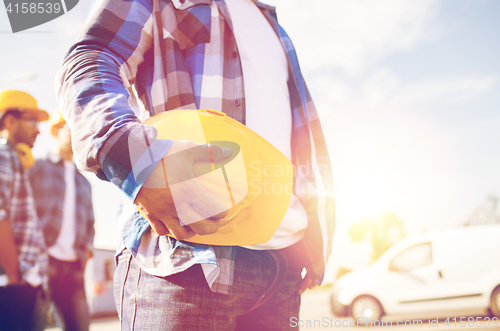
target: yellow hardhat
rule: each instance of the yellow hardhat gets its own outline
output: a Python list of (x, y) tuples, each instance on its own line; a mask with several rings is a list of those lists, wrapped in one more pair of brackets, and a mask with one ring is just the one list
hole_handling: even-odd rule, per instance
[(59, 110), (57, 110), (51, 115), (50, 119), (51, 127), (51, 133), (54, 137), (56, 135), (56, 131), (60, 128), (64, 126), (66, 123), (66, 122), (62, 114)]
[(45, 111), (38, 108), (37, 103), (34, 97), (29, 94), (25, 92), (14, 90), (8, 90), (0, 93), (0, 120), (8, 110), (16, 110), (22, 112), (28, 112), (33, 115), (39, 121), (45, 121), (49, 119), (49, 114)]
[(216, 145), (222, 148), (230, 148), (233, 152), (230, 158), (220, 163), (212, 163), (207, 173), (207, 166), (202, 164), (193, 164), (193, 172), (196, 179), (206, 191), (228, 209), (228, 213), (224, 220), (233, 219), (229, 224), (219, 229), (217, 233), (209, 235), (198, 235), (186, 240), (195, 243), (219, 245), (251, 245), (264, 243), (271, 239), (285, 215), (289, 205), (293, 187), (293, 166), (289, 159), (271, 144), (252, 130), (221, 112), (209, 109), (205, 110), (172, 110), (153, 116), (143, 123), (157, 128), (159, 139), (187, 140), (199, 143)]

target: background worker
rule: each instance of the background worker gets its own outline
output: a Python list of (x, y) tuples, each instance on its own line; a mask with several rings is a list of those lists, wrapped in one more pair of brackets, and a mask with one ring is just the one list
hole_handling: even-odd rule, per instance
[(94, 225), (94, 217), (91, 196), (91, 186), (84, 176), (78, 172), (75, 165), (72, 161), (73, 155), (71, 144), (71, 133), (61, 114), (58, 110), (51, 118), (51, 131), (57, 142), (56, 153), (50, 155), (45, 159), (37, 160), (34, 166), (30, 171), (30, 179), (36, 204), (36, 210), (42, 227), (49, 256), (49, 280), (50, 298), (54, 303), (61, 318), (65, 330), (89, 330), (89, 314), (84, 287), (84, 271), (87, 260), (93, 255)]
[[(230, 330), (241, 328), (252, 330), (290, 329), (290, 318), (298, 315), (301, 292), (321, 283), (333, 240), (334, 216), (333, 192), (330, 162), (318, 116), (302, 76), (292, 43), (277, 21), (275, 9), (262, 3), (245, 0), (110, 0), (97, 4), (79, 41), (73, 45), (62, 65), (58, 77), (58, 99), (73, 132), (75, 156), (78, 166), (114, 183), (129, 197), (122, 217), (122, 244), (115, 273), (115, 299), (124, 330)], [(156, 188), (150, 174), (163, 173), (161, 163), (177, 153), (175, 172), (167, 173), (168, 181), (191, 169), (196, 143), (158, 139), (155, 128), (140, 123), (150, 116), (174, 109), (203, 109), (208, 108), (222, 112), (260, 134), (293, 162), (296, 170), (293, 195), (287, 212), (279, 228), (269, 242), (245, 247), (190, 244), (189, 237), (215, 233), (224, 223), (210, 215), (219, 215), (218, 202), (204, 191), (192, 191), (182, 184), (182, 206), (187, 218), (203, 220), (198, 222), (187, 222), (179, 217), (169, 188)], [(132, 203), (136, 204), (147, 218), (142, 217)], [(304, 267), (307, 271), (304, 278), (301, 274)]]
[(33, 146), (39, 132), (38, 123), (49, 119), (48, 113), (38, 108), (36, 101), (30, 94), (21, 91), (9, 90), (0, 94), (0, 240), (0, 330), (43, 330), (45, 324), (46, 308), (47, 268), (47, 261), (46, 248), (41, 227), (38, 222), (27, 169), (33, 162), (30, 150)]

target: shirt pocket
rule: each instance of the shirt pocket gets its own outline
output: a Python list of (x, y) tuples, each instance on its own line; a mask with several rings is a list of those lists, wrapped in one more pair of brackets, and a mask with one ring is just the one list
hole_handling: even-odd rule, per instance
[(178, 43), (181, 50), (185, 50), (187, 49), (203, 43), (209, 43), (211, 34), (211, 10), (212, 0), (171, 0), (176, 18), (176, 27), (170, 30), (174, 30), (169, 36), (168, 32), (169, 28), (164, 31), (164, 38), (172, 37)]

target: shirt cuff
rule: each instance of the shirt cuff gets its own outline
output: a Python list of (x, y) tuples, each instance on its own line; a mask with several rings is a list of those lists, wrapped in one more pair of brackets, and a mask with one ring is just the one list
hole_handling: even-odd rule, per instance
[(116, 134), (101, 151), (100, 162), (102, 171), (107, 179), (114, 184), (132, 200), (133, 202), (144, 183), (155, 167), (167, 153), (172, 145), (173, 140), (161, 139), (156, 139), (157, 133), (155, 128), (151, 126), (141, 125), (135, 125), (122, 134)]
[(133, 202), (148, 177), (156, 166), (167, 153), (172, 145), (174, 140), (156, 139), (151, 145), (140, 157), (132, 167), (132, 170), (127, 178), (128, 184), (124, 186), (127, 188), (124, 192)]

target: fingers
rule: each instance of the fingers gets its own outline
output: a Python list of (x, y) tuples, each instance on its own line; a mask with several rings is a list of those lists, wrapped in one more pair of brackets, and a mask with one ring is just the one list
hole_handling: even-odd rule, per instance
[(297, 292), (298, 292), (299, 295), (302, 295), (308, 287), (308, 284), (306, 284), (305, 280), (306, 279), (302, 280), (301, 284)]
[(176, 205), (176, 209), (178, 217), (182, 224), (183, 225), (191, 226), (193, 224), (197, 222), (201, 221), (205, 219), (202, 215), (192, 208), (192, 206), (188, 203), (180, 203)]
[(221, 222), (218, 220), (206, 219), (199, 213), (189, 205), (186, 205), (178, 211), (180, 220), (185, 224), (195, 233), (199, 235), (207, 235), (216, 233), (221, 226)]
[(163, 236), (166, 235), (170, 233), (169, 231), (163, 222), (158, 220), (152, 220), (147, 218), (148, 222), (150, 223), (151, 227), (155, 233), (156, 232), (159, 236)]
[(308, 287), (309, 285), (307, 281), (303, 280), (300, 287), (299, 286), (298, 293), (300, 295), (302, 295)]
[(170, 234), (173, 237), (178, 240), (183, 240), (188, 239), (192, 237), (197, 234), (188, 226), (182, 225), (178, 218), (167, 218), (163, 220), (152, 220), (148, 219), (148, 223), (149, 222), (153, 230), (160, 236), (166, 235)]
[(220, 162), (225, 160), (232, 156), (232, 150), (228, 148), (221, 148), (217, 146), (213, 145), (198, 145), (189, 149), (188, 148), (189, 153), (192, 158), (193, 162)]
[(170, 234), (176, 239), (179, 240), (185, 240), (190, 238), (196, 235), (196, 233), (188, 226), (182, 225), (176, 218), (176, 224), (169, 227)]
[(180, 144), (175, 146), (175, 150), (173, 145), (164, 158), (167, 159), (171, 162), (177, 162), (182, 159), (191, 163), (196, 162), (205, 162), (210, 163), (212, 159), (211, 156), (211, 148), (209, 148), (209, 145), (196, 143), (187, 141), (177, 141), (173, 143), (176, 144)]
[[(207, 219), (211, 216), (224, 217), (226, 208), (213, 198), (208, 195), (194, 178), (193, 180), (175, 185), (171, 187), (172, 191), (168, 190), (142, 188), (138, 195), (135, 202), (143, 215), (148, 221), (154, 232), (161, 236), (171, 234), (175, 239), (182, 240), (188, 239), (197, 234), (201, 235), (212, 234), (216, 232), (219, 228), (227, 223), (212, 219)], [(190, 201), (196, 201), (200, 199), (201, 206), (194, 207)], [(171, 193), (178, 196), (174, 200)], [(213, 207), (214, 203), (219, 206)], [(200, 187), (193, 188), (192, 185)], [(179, 192), (175, 192), (179, 188)]]
[(206, 219), (210, 218), (219, 219), (224, 218), (228, 212), (228, 208), (222, 204), (217, 200), (211, 196), (206, 192), (198, 181), (192, 179), (190, 190), (192, 199), (190, 201), (192, 205), (203, 217), (202, 219)]
[(229, 148), (223, 148), (213, 145), (200, 144), (187, 141), (175, 141), (166, 155), (158, 165), (153, 170), (148, 177), (145, 183), (145, 187), (152, 188), (162, 188), (194, 178), (193, 171), (193, 162), (198, 162), (198, 176), (212, 171), (212, 164), (223, 161), (231, 157), (233, 151)]
[(197, 177), (213, 171), (212, 164), (226, 160), (232, 155), (232, 150), (228, 148), (222, 148), (212, 145), (202, 145), (193, 143), (189, 143), (192, 147), (178, 151), (172, 154), (168, 153), (162, 161), (162, 163), (157, 166), (151, 174), (150, 177), (155, 176), (154, 180), (161, 184), (165, 181), (162, 179), (166, 176), (168, 180), (168, 185), (172, 185), (183, 182), (195, 177), (193, 173), (193, 163), (196, 163), (197, 171)]
[(189, 205), (186, 205), (178, 209), (177, 213), (179, 216), (180, 220), (176, 218), (168, 218), (161, 220), (155, 220), (147, 219), (151, 226), (154, 232), (161, 236), (170, 234), (173, 237), (178, 240), (185, 240), (197, 235), (207, 235), (216, 233), (223, 224), (218, 220), (206, 219)]
[(306, 274), (306, 275), (302, 281), (300, 286), (297, 292), (298, 292), (299, 295), (302, 295), (307, 289), (311, 289), (318, 285)]
[(233, 153), (231, 149), (227, 148), (221, 148), (217, 146), (213, 145), (208, 145), (211, 153), (212, 161), (213, 162), (220, 162), (225, 160), (231, 157), (232, 153)]

